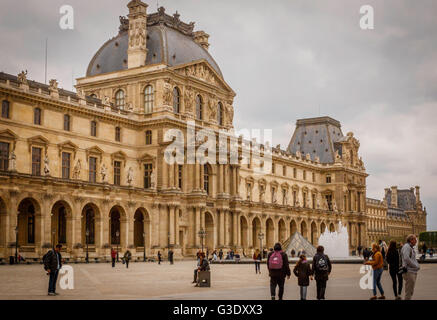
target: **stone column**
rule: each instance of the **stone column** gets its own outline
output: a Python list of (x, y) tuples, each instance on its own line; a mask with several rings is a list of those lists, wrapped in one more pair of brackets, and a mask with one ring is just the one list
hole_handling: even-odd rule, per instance
[(224, 236), (224, 245), (226, 246), (230, 246), (231, 244), (231, 228), (230, 224), (231, 224), (230, 218), (230, 214), (229, 210), (226, 210), (223, 212), (224, 216), (225, 229)]
[(229, 165), (224, 165), (223, 168), (223, 178), (224, 192), (227, 194), (229, 194), (230, 187), (229, 185), (231, 181), (231, 179), (229, 179)]
[(174, 209), (175, 221), (175, 242), (176, 246), (178, 246), (180, 245), (179, 228), (179, 207), (176, 206)]
[(196, 247), (199, 247), (200, 245), (200, 239), (198, 233), (199, 232), (201, 227), (200, 214), (200, 207), (194, 207), (193, 210), (194, 210), (195, 218), (194, 238), (194, 243)]
[(236, 212), (234, 210), (232, 214), (233, 218), (232, 230), (233, 232), (233, 244), (234, 246), (238, 246), (238, 217)]
[(235, 174), (235, 196), (239, 197), (240, 196), (239, 191), (239, 173), (240, 169), (239, 165), (237, 165), (235, 171), (236, 171)]
[(200, 164), (196, 162), (195, 167), (194, 174), (195, 172), (194, 182), (195, 188), (196, 190), (200, 190)]
[(224, 217), (225, 211), (223, 210), (217, 210), (217, 213), (219, 217), (219, 224), (220, 228), (219, 235), (219, 246), (223, 246), (225, 245), (225, 241), (224, 237), (225, 233), (225, 221)]
[(217, 193), (219, 194), (223, 193), (223, 165), (219, 164), (217, 164), (217, 169), (218, 175), (217, 173), (218, 184), (218, 188)]
[(170, 243), (169, 241), (170, 246), (174, 245), (175, 243), (175, 206), (173, 205), (169, 205), (169, 226), (168, 231), (170, 235)]

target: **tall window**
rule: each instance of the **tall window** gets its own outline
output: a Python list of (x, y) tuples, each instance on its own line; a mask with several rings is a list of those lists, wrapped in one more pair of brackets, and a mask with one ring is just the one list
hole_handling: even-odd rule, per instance
[(329, 175), (326, 175), (326, 183), (331, 183), (331, 175), (327, 174)]
[(332, 195), (326, 195), (326, 199), (328, 206), (328, 210), (331, 211), (332, 211)]
[(210, 172), (209, 167), (206, 163), (204, 166), (204, 189), (209, 196), (210, 192), (210, 185), (209, 181), (210, 179)]
[(217, 120), (218, 124), (222, 126), (223, 124), (223, 106), (221, 102), (219, 102), (218, 105)]
[(119, 186), (121, 183), (121, 162), (119, 161), (114, 161), (114, 185), (115, 185)]
[(97, 122), (95, 121), (91, 121), (91, 136), (96, 137), (97, 135)]
[(151, 130), (147, 130), (145, 133), (145, 141), (146, 145), (151, 145), (152, 143), (152, 132)]
[(5, 100), (3, 100), (2, 103), (2, 117), (5, 118), (9, 118), (10, 112), (10, 105), (9, 101)]
[(96, 183), (97, 179), (96, 180), (97, 172), (97, 158), (93, 157), (90, 157), (89, 160), (89, 182), (94, 183)]
[(62, 152), (62, 178), (65, 179), (70, 179), (70, 166), (71, 154), (66, 152)]
[(35, 210), (33, 205), (31, 205), (28, 207), (27, 226), (27, 241), (30, 245), (31, 244), (35, 243)]
[(1, 142), (0, 143), (0, 171), (7, 171), (9, 167), (9, 143)]
[(181, 189), (182, 189), (183, 172), (183, 167), (182, 165), (178, 165), (178, 188)]
[(70, 131), (70, 116), (66, 114), (64, 116), (64, 130), (66, 131)]
[(37, 125), (41, 125), (41, 109), (39, 108), (35, 108), (34, 111), (34, 124)]
[(307, 198), (307, 194), (305, 191), (303, 194), (303, 202), (302, 207), (306, 208)]
[(146, 189), (150, 189), (151, 187), (151, 177), (153, 169), (152, 164), (145, 164), (144, 167), (144, 188)]
[(66, 230), (67, 232), (66, 224), (67, 226), (66, 217), (66, 212), (65, 207), (61, 206), (58, 212), (58, 242), (64, 244), (67, 242), (66, 239)]
[(123, 110), (125, 105), (125, 95), (123, 90), (119, 90), (116, 92), (115, 99), (115, 103), (117, 108)]
[(273, 162), (272, 164), (272, 174), (275, 174), (275, 166), (276, 166)]
[(297, 198), (297, 192), (295, 191), (293, 191), (293, 206), (297, 205), (296, 204)]
[(116, 127), (115, 130), (115, 140), (118, 142), (122, 141), (121, 140), (121, 129), (120, 127)]
[(197, 95), (196, 98), (196, 118), (200, 120), (202, 120), (203, 114), (203, 104), (202, 99), (200, 95)]
[(145, 106), (144, 104), (145, 112), (146, 113), (151, 113), (153, 112), (154, 94), (153, 88), (151, 85), (147, 85), (144, 91), (144, 99)]
[(173, 109), (174, 113), (180, 113), (180, 92), (178, 88), (176, 86), (173, 90)]
[(40, 148), (32, 147), (32, 175), (39, 176), (41, 175), (41, 157), (42, 149)]
[(350, 152), (350, 164), (353, 165), (354, 161), (353, 155), (353, 151), (351, 149)]

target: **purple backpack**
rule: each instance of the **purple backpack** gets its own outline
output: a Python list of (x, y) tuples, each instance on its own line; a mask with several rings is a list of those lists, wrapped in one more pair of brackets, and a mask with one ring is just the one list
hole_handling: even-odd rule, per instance
[(269, 269), (274, 269), (278, 270), (282, 269), (283, 264), (282, 251), (274, 251), (272, 255), (270, 256), (269, 261)]

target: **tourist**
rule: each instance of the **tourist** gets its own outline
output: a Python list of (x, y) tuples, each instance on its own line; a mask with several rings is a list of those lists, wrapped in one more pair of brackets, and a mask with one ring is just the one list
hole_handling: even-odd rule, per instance
[(216, 261), (217, 261), (217, 252), (215, 249), (213, 252), (213, 260)]
[(423, 243), (422, 248), (422, 254), (421, 259), (423, 262), (426, 258), (427, 248), (426, 243)]
[(261, 274), (260, 269), (260, 265), (262, 258), (261, 259), (261, 254), (259, 249), (256, 249), (256, 250), (253, 256), (253, 259), (255, 263), (255, 268), (256, 274)]
[(432, 248), (430, 248), (429, 251), (430, 258), (432, 258), (434, 253), (434, 249)]
[(359, 258), (361, 256), (362, 248), (362, 247), (360, 244), (357, 248)]
[(416, 254), (414, 248), (417, 242), (417, 239), (415, 235), (412, 234), (407, 237), (407, 243), (403, 247), (401, 251), (402, 266), (403, 272), (403, 278), (405, 282), (405, 300), (411, 300), (412, 296), (414, 292), (415, 283), (417, 278), (417, 274), (420, 269), (419, 263), (416, 259)]
[(289, 279), (291, 275), (288, 258), (287, 254), (282, 251), (281, 243), (276, 243), (274, 246), (274, 251), (270, 252), (267, 259), (267, 266), (269, 271), (270, 281), (270, 285), (271, 299), (275, 301), (276, 293), (276, 286), (280, 287), (279, 288), (278, 296), (279, 300), (283, 300), (284, 285), (286, 276)]
[(62, 247), (62, 244), (57, 244), (54, 249), (52, 249), (46, 253), (43, 257), (44, 268), (49, 276), (49, 280), (48, 293), (49, 296), (54, 296), (59, 294), (56, 291), (56, 284), (58, 276), (59, 271), (62, 267), (62, 257), (60, 252)]
[(124, 263), (126, 264), (126, 268), (128, 268), (129, 264), (130, 259), (131, 261), (131, 256), (132, 256), (130, 251), (128, 250), (127, 250), (124, 255), (123, 260), (124, 258)]
[(296, 253), (296, 252), (293, 248), (291, 251), (291, 257), (294, 258)]
[(197, 282), (198, 278), (198, 273), (201, 271), (206, 271), (210, 270), (209, 264), (205, 256), (205, 253), (201, 252), (199, 261), (197, 267), (194, 271), (194, 278), (193, 283), (196, 283), (196, 285), (194, 286), (198, 287), (199, 285)]
[(329, 276), (331, 272), (332, 268), (330, 260), (328, 256), (324, 254), (324, 246), (318, 246), (315, 256), (313, 257), (312, 270), (316, 281), (317, 297), (318, 300), (325, 300), (325, 294), (327, 282), (329, 280)]
[(158, 259), (158, 263), (160, 266), (162, 259), (162, 255), (160, 251), (159, 250), (157, 254)]
[[(383, 271), (384, 264), (383, 257), (381, 251), (381, 247), (376, 243), (372, 245), (372, 249), (373, 255), (372, 260), (367, 261), (363, 264), (367, 265), (371, 265), (373, 270), (373, 296), (369, 299), (372, 300), (381, 299), (385, 299), (384, 292), (384, 291), (381, 284), (381, 279)], [(381, 294), (379, 298), (377, 298), (377, 288), (379, 289), (380, 293)]]
[(115, 248), (111, 248), (111, 253), (112, 265), (113, 269), (115, 266), (116, 258), (117, 254), (115, 250), (113, 249)]
[(223, 251), (221, 248), (219, 251), (219, 259), (222, 260), (223, 258)]
[(234, 256), (235, 258), (236, 263), (239, 263), (240, 261), (240, 254), (236, 251)]
[(171, 265), (175, 264), (174, 263), (174, 252), (171, 250), (169, 250), (168, 253), (168, 259)]
[(397, 246), (396, 241), (392, 240), (390, 242), (386, 257), (387, 261), (389, 265), (389, 273), (392, 279), (393, 285), (393, 290), (396, 300), (401, 300), (401, 295), (403, 284), (402, 274), (399, 273), (400, 265), (400, 255)]
[(306, 300), (307, 293), (307, 289), (310, 283), (310, 277), (312, 281), (313, 279), (312, 274), (312, 270), (310, 264), (308, 263), (305, 255), (301, 255), (293, 270), (293, 272), (298, 279), (298, 285), (300, 288), (300, 294), (301, 300)]

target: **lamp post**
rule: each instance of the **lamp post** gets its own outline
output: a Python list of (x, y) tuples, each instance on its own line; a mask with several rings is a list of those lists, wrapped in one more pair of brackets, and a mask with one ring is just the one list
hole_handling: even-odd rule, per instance
[(89, 238), (89, 229), (87, 229), (86, 232), (86, 263), (89, 263), (89, 252), (88, 248)]
[(18, 261), (18, 224), (15, 229), (16, 238), (15, 249), (15, 263), (19, 262)]
[(264, 238), (264, 233), (260, 232), (259, 231), (258, 237), (260, 241), (260, 246), (261, 254), (262, 258), (264, 258), (264, 254), (263, 249), (262, 241)]
[(117, 243), (117, 262), (119, 262), (119, 242), (120, 242), (119, 240), (120, 232), (118, 231), (116, 231)]
[(147, 233), (143, 232), (143, 261), (146, 262), (146, 251), (145, 246), (146, 248), (146, 242), (145, 238), (146, 234)]
[(199, 238), (200, 237), (201, 241), (202, 253), (203, 251), (203, 245), (204, 237), (205, 239), (207, 234), (205, 230), (201, 229), (198, 233)]

